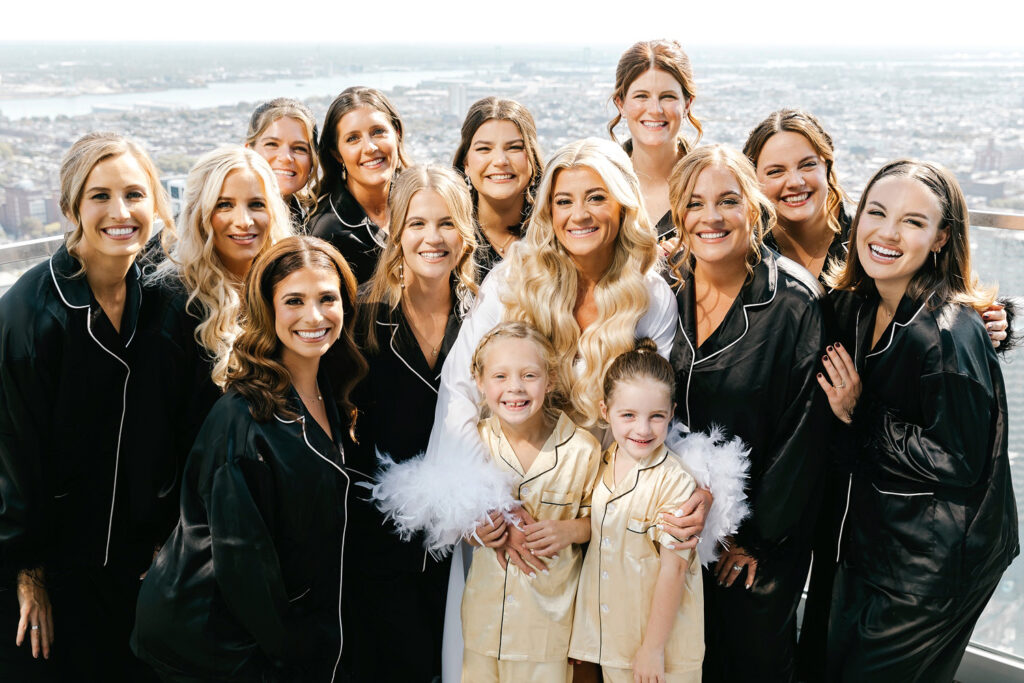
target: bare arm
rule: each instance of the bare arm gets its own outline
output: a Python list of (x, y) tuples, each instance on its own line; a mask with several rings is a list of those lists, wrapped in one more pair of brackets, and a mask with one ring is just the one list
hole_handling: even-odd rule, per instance
[(660, 568), (652, 599), (645, 637), (634, 658), (633, 666), (635, 683), (665, 683), (664, 649), (673, 626), (685, 591), (685, 580), (688, 563), (675, 552), (662, 546), (660, 550)]

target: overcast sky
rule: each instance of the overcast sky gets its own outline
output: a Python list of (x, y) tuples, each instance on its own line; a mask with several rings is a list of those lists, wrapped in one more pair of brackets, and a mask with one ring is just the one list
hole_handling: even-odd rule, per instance
[(920, 47), (973, 47), (1014, 48), (1024, 53), (1024, 3), (1019, 0), (912, 0), (820, 0), (816, 1), (750, 0), (673, 0), (657, 2), (582, 0), (521, 0), (514, 2), (431, 0), (294, 0), (171, 0), (165, 1), (9, 0), (0, 13), (0, 41), (22, 40), (91, 41), (204, 41), (337, 42), (349, 44), (427, 43), (520, 44), (524, 43), (614, 45), (658, 37), (673, 37), (688, 45)]

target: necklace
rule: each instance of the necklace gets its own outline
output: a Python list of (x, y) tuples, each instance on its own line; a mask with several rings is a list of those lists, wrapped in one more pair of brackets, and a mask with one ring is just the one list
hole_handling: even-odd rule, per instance
[[(444, 334), (448, 317), (448, 311), (441, 316), (426, 314), (426, 322), (430, 323), (433, 328), (440, 327), (440, 332), (435, 332), (433, 336), (437, 340), (436, 344), (432, 342), (431, 337), (427, 332), (422, 332), (418, 329), (420, 313), (412, 306), (405, 307), (406, 316), (409, 326), (421, 348), (429, 349), (430, 359), (436, 359), (444, 340)], [(438, 323), (439, 319), (441, 322), (440, 326)]]
[(500, 246), (496, 244), (491, 244), (494, 248), (503, 259), (505, 255), (505, 251), (511, 242), (515, 239), (515, 235), (511, 233), (507, 233), (507, 236), (505, 240)]
[[(316, 396), (317, 402), (323, 402), (322, 394), (316, 381), (315, 386)], [(296, 391), (299, 395), (304, 404), (307, 402), (304, 396), (303, 398), (302, 391), (301, 393), (296, 386)]]

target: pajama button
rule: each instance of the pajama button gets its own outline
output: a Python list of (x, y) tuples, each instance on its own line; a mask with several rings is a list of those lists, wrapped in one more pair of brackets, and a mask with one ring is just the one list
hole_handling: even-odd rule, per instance
[(609, 503), (606, 508), (609, 513), (613, 513), (615, 509), (615, 504), (613, 503)]
[(610, 547), (611, 543), (611, 541), (609, 537), (604, 537), (602, 540), (602, 548), (606, 548)]
[(601, 574), (601, 578), (606, 580), (607, 579), (609, 578), (609, 573), (607, 570), (603, 570)]
[(607, 604), (601, 604), (601, 610), (604, 614), (609, 612), (609, 608)]

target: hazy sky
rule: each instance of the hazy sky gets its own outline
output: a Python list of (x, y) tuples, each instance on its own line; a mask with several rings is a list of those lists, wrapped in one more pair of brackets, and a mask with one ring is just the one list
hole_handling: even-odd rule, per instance
[(5, 1), (0, 24), (0, 40), (117, 41), (265, 41), (295, 43), (305, 40), (367, 45), (396, 43), (551, 44), (622, 44), (655, 37), (673, 37), (688, 45), (912, 47), (916, 46), (1017, 48), (1024, 54), (1024, 3), (1019, 0), (913, 0), (821, 0), (817, 2), (726, 0), (652, 2), (581, 0), (521, 0), (514, 2), (423, 0), (393, 0), (361, 2), (357, 0), (171, 0), (160, 2), (87, 0)]

